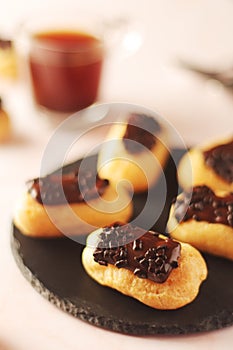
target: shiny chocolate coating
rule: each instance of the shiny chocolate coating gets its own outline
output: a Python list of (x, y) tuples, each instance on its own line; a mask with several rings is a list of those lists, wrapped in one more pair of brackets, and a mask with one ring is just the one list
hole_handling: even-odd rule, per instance
[(233, 193), (229, 193), (227, 196), (223, 197), (216, 196), (210, 188), (206, 186), (195, 186), (192, 192), (184, 192), (181, 198), (178, 199), (175, 204), (174, 211), (175, 217), (178, 222), (184, 222), (192, 219), (196, 221), (203, 221), (211, 223), (216, 223), (225, 225), (233, 227)]
[[(127, 151), (131, 153), (139, 153), (143, 152), (145, 146), (150, 150), (156, 144), (156, 139), (155, 135), (161, 131), (161, 128), (158, 122), (152, 117), (142, 114), (138, 114), (134, 113), (129, 116), (127, 127), (123, 139), (124, 146)], [(136, 142), (131, 142), (131, 140), (134, 141)]]
[(219, 145), (203, 152), (205, 163), (207, 166), (212, 168), (216, 174), (223, 178), (226, 182), (231, 183), (233, 182), (233, 138), (231, 141), (225, 144)]
[(99, 242), (93, 254), (94, 260), (101, 265), (107, 266), (109, 264), (116, 266), (118, 268), (124, 268), (131, 271), (140, 278), (143, 278), (151, 280), (157, 283), (162, 283), (166, 281), (170, 274), (173, 268), (177, 268), (181, 249), (180, 243), (169, 238), (164, 239), (159, 236), (159, 233), (144, 230), (138, 227), (134, 227), (130, 224), (122, 226), (117, 223), (109, 227), (104, 228), (99, 235)]
[(32, 197), (36, 200), (41, 204), (48, 205), (57, 205), (67, 203), (79, 203), (88, 200), (96, 198), (104, 193), (104, 192), (110, 181), (101, 179), (90, 171), (86, 171), (78, 172), (79, 171), (61, 175), (52, 174), (42, 178), (37, 178), (33, 180), (28, 182), (28, 191)]

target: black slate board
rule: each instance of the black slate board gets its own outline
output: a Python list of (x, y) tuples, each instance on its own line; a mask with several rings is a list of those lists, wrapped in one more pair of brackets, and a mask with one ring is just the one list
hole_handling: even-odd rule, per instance
[[(123, 295), (114, 290), (99, 285), (86, 274), (81, 263), (81, 257), (83, 245), (67, 238), (55, 239), (34, 239), (23, 235), (13, 226), (11, 245), (14, 257), (21, 271), (34, 288), (48, 300), (64, 311), (92, 324), (104, 328), (123, 333), (139, 335), (164, 334), (185, 334), (213, 330), (233, 324), (233, 281), (232, 274), (233, 262), (208, 255), (204, 255), (209, 269), (208, 278), (201, 287), (200, 293), (194, 302), (178, 310), (166, 311), (154, 310), (131, 298)], [(169, 161), (165, 172), (167, 181), (168, 192), (166, 205), (163, 212), (155, 225), (156, 230), (163, 232), (165, 228), (171, 200), (177, 192), (177, 187), (175, 167), (173, 162)], [(146, 198), (146, 194), (134, 196), (134, 212), (135, 216), (142, 209)], [(155, 197), (155, 205), (149, 215), (155, 210), (161, 189), (159, 184), (153, 189)], [(174, 150), (174, 155), (178, 160), (184, 151)], [(64, 171), (69, 171), (75, 164), (70, 164)], [(90, 163), (95, 163), (96, 157), (90, 157)]]

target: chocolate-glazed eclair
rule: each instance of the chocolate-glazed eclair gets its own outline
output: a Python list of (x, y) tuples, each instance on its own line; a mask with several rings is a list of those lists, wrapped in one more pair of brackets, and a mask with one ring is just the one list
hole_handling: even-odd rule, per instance
[(102, 179), (97, 175), (88, 170), (77, 171), (62, 175), (52, 174), (42, 178), (38, 178), (28, 182), (28, 191), (23, 194), (16, 207), (14, 219), (14, 223), (20, 230), (24, 234), (32, 236), (49, 237), (74, 234), (75, 235), (89, 233), (94, 229), (109, 224), (117, 219), (124, 220), (129, 220), (132, 213), (132, 202), (128, 192), (123, 186), (118, 194), (115, 189), (108, 180)]
[(179, 240), (190, 244), (202, 251), (227, 258), (233, 260), (233, 192), (212, 191), (208, 186), (195, 186), (193, 189), (182, 193), (178, 196), (176, 201), (172, 206), (168, 223), (168, 228), (172, 237)]
[(181, 243), (152, 231), (147, 231), (129, 224), (124, 225), (116, 223), (108, 227), (99, 229), (88, 236), (87, 245), (83, 251), (82, 260), (84, 268), (89, 275), (100, 284), (113, 288), (126, 295), (130, 296), (151, 307), (159, 309), (177, 309), (191, 302), (197, 297), (201, 283), (207, 278), (207, 270), (205, 262), (200, 253), (194, 248), (187, 244)]
[(123, 179), (128, 180), (133, 187), (135, 192), (145, 191), (156, 182), (168, 158), (167, 141), (167, 133), (164, 127), (153, 117), (142, 114), (133, 113), (128, 116), (125, 122), (117, 123), (112, 126), (102, 147), (99, 153), (98, 162), (98, 171), (102, 177), (117, 183)]
[(233, 137), (203, 146), (196, 147), (187, 152), (181, 160), (178, 169), (178, 177), (181, 185), (185, 190), (192, 186), (199, 185), (206, 185), (215, 190), (233, 191)]

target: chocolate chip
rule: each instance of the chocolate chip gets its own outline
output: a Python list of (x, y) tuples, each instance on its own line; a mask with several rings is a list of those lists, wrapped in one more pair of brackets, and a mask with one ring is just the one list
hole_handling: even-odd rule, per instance
[(222, 211), (218, 209), (216, 210), (214, 210), (214, 214), (217, 216), (222, 216)]
[(116, 261), (115, 264), (116, 267), (119, 268), (126, 266), (128, 263), (127, 259), (123, 259)]
[(138, 277), (146, 279), (147, 277), (147, 273), (139, 268), (136, 268), (134, 271), (134, 275), (138, 276)]
[(159, 257), (155, 260), (155, 264), (158, 266), (162, 266), (164, 263), (164, 259), (163, 259), (160, 257)]
[(204, 208), (204, 204), (202, 202), (198, 202), (194, 204), (194, 208), (199, 211), (202, 211)]
[(210, 196), (207, 195), (203, 197), (203, 203), (206, 204), (211, 204), (213, 200)]
[(156, 254), (158, 256), (165, 256), (165, 248), (161, 247), (159, 247), (158, 249), (157, 247)]
[(229, 226), (233, 227), (233, 214), (229, 214), (227, 217), (227, 219)]
[(108, 244), (108, 247), (111, 248), (109, 249), (114, 248), (119, 246), (119, 242), (114, 238), (115, 239), (110, 240)]
[(178, 265), (177, 261), (173, 261), (172, 260), (171, 265), (173, 268), (177, 268), (178, 266)]
[(220, 207), (220, 202), (215, 200), (212, 202), (212, 204), (213, 208), (217, 208)]
[(148, 267), (149, 263), (147, 259), (145, 258), (143, 258), (138, 261), (141, 266), (144, 267)]
[(138, 256), (134, 256), (134, 260), (138, 262), (145, 257), (142, 255), (140, 256), (136, 257)]
[(143, 242), (139, 239), (135, 240), (133, 242), (133, 250), (142, 250), (143, 246)]
[(221, 223), (223, 220), (222, 221), (222, 216), (216, 216), (215, 220), (217, 223)]
[(200, 217), (196, 214), (193, 214), (192, 217), (195, 221), (201, 221)]
[(149, 259), (148, 262), (149, 263), (148, 268), (148, 272), (155, 273), (155, 271), (157, 268), (157, 267), (154, 260), (153, 259)]
[(156, 254), (156, 252), (150, 248), (146, 251), (145, 256), (145, 257), (149, 259), (150, 258), (155, 258)]
[(126, 248), (122, 247), (120, 248), (119, 257), (122, 258), (126, 258), (127, 256), (127, 252)]
[(108, 249), (106, 249), (103, 254), (104, 258), (108, 258), (110, 255), (110, 250)]

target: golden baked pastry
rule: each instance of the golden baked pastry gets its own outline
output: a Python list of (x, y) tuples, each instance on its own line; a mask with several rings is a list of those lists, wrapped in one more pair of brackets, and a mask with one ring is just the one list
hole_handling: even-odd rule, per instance
[(201, 283), (207, 278), (207, 269), (206, 264), (200, 253), (196, 249), (189, 245), (175, 241), (157, 233), (150, 231), (146, 232), (140, 228), (128, 224), (124, 225), (116, 223), (109, 227), (99, 229), (88, 236), (87, 245), (83, 250), (82, 259), (83, 266), (88, 274), (95, 280), (102, 285), (110, 287), (124, 294), (134, 298), (151, 307), (164, 310), (169, 309), (177, 309), (191, 302), (197, 297)]
[(0, 142), (5, 142), (9, 137), (11, 133), (11, 125), (10, 118), (8, 114), (2, 107), (2, 101), (0, 97)]
[(141, 192), (147, 190), (150, 186), (154, 185), (156, 181), (161, 174), (163, 168), (168, 158), (168, 151), (166, 145), (167, 138), (165, 129), (152, 117), (142, 114), (132, 113), (125, 122), (117, 123), (112, 126), (102, 147), (99, 153), (98, 162), (98, 171), (101, 177), (108, 179), (116, 184), (123, 179), (129, 181), (133, 187), (135, 192)]
[(195, 186), (192, 190), (181, 193), (178, 197), (176, 201), (172, 206), (168, 223), (168, 228), (172, 237), (181, 241), (189, 243), (201, 251), (220, 256), (233, 260), (233, 193), (218, 191), (214, 192), (206, 186)]
[(0, 38), (0, 75), (4, 77), (8, 77), (15, 78), (17, 75), (17, 62), (15, 50), (12, 41), (7, 39)]
[(181, 160), (178, 169), (178, 176), (180, 184), (185, 190), (192, 186), (199, 185), (206, 185), (210, 187), (214, 190), (218, 190), (233, 191), (233, 136), (231, 138), (220, 140), (211, 144), (203, 145), (205, 146), (196, 147), (187, 152)]
[(132, 214), (132, 203), (131, 198), (127, 190), (122, 187), (118, 193), (108, 180), (103, 180), (98, 177), (96, 178), (88, 171), (80, 174), (74, 173), (66, 174), (61, 177), (56, 175), (49, 175), (44, 178), (36, 179), (29, 183), (29, 190), (22, 195), (17, 204), (14, 217), (14, 222), (21, 232), (26, 235), (38, 237), (55, 237), (63, 234), (70, 235), (76, 235), (88, 233), (99, 227), (110, 224), (114, 220), (118, 218), (122, 220), (129, 220)]

